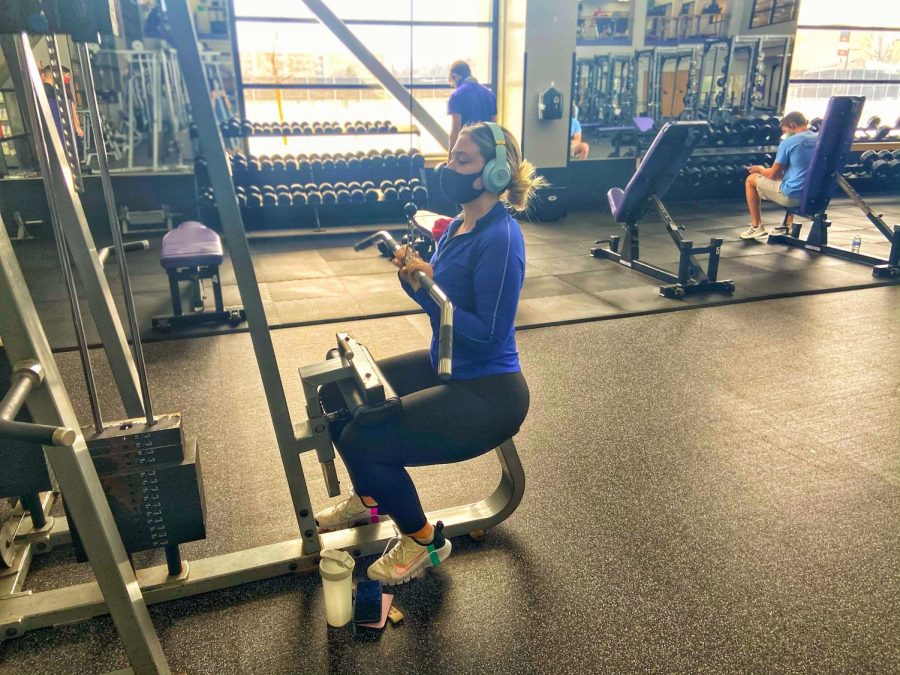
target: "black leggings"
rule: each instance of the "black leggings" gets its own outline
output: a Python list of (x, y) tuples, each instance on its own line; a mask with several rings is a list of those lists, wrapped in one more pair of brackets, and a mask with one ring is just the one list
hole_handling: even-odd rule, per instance
[[(467, 380), (442, 381), (432, 368), (428, 350), (421, 350), (378, 361), (381, 370), (402, 401), (402, 410), (399, 415), (376, 425), (363, 426), (351, 420), (332, 423), (331, 431), (336, 447), (346, 466), (357, 494), (370, 497), (378, 502), (379, 512), (389, 514), (402, 533), (414, 533), (426, 525), (426, 518), (413, 483), (405, 467), (453, 463), (474, 458), (496, 447), (516, 434), (525, 418), (529, 407), (528, 387), (521, 373), (508, 373)], [(321, 395), (326, 410), (336, 410), (344, 407), (337, 385), (331, 384), (322, 388)]]

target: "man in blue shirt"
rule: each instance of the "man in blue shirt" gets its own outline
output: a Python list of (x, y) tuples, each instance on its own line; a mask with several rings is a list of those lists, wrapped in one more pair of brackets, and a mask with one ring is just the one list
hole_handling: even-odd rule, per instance
[(573, 158), (579, 160), (587, 159), (589, 152), (589, 145), (582, 140), (582, 128), (580, 123), (574, 113), (571, 119), (570, 132), (570, 151)]
[(745, 182), (746, 199), (751, 216), (751, 222), (747, 230), (739, 236), (743, 239), (753, 239), (769, 235), (761, 221), (760, 206), (762, 199), (771, 201), (785, 207), (794, 207), (798, 205), (805, 181), (806, 173), (816, 145), (817, 135), (808, 129), (808, 122), (801, 112), (791, 112), (784, 116), (780, 126), (787, 137), (779, 145), (774, 163), (770, 168), (756, 165), (748, 167), (749, 174)]
[(448, 155), (454, 146), (463, 126), (477, 122), (496, 122), (497, 110), (497, 103), (495, 95), (491, 90), (477, 82), (472, 75), (470, 66), (465, 61), (456, 61), (451, 66), (449, 80), (456, 90), (451, 93), (448, 103), (448, 113), (451, 117), (451, 126)]

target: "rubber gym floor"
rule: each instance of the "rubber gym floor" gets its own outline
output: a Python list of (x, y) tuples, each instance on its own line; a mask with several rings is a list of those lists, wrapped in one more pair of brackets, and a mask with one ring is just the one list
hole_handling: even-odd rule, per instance
[[(447, 673), (610, 672), (899, 672), (900, 617), (900, 424), (900, 286), (874, 287), (866, 267), (762, 244), (732, 242), (742, 215), (719, 210), (685, 220), (729, 235), (727, 247), (746, 253), (723, 260), (723, 274), (734, 278), (739, 292), (730, 303), (686, 312), (691, 302), (661, 301), (643, 276), (584, 255), (586, 245), (610, 232), (595, 214), (576, 214), (560, 225), (527, 225), (530, 275), (519, 318), (520, 325), (565, 324), (519, 331), (519, 348), (532, 395), (532, 409), (516, 441), (528, 478), (525, 498), (517, 511), (479, 543), (457, 538), (451, 558), (426, 578), (394, 591), (406, 622), (365, 643), (325, 626), (321, 583), (315, 575), (284, 577), (150, 608), (173, 672), (198, 673), (438, 672)], [(146, 345), (157, 410), (183, 412), (186, 431), (200, 440), (207, 500), (208, 540), (183, 546), (187, 560), (285, 540), (297, 534), (248, 334), (234, 333)], [(0, 645), (0, 673), (101, 673), (128, 666), (112, 622), (106, 618), (34, 632)], [(422, 347), (430, 335), (423, 314), (329, 322), (272, 331), (293, 415), (303, 417), (296, 367), (321, 359), (338, 330), (348, 330), (380, 357)], [(499, 473), (492, 454), (465, 464), (413, 470), (427, 510), (472, 501), (491, 491)], [(35, 591), (88, 580), (91, 571), (64, 548), (35, 560), (27, 588)], [(80, 418), (90, 419), (77, 353), (61, 352), (57, 358)], [(94, 353), (108, 419), (121, 415), (103, 357)], [(302, 460), (314, 504), (326, 504), (321, 474), (313, 457)], [(538, 290), (595, 271), (604, 276), (564, 294)], [(832, 232), (835, 244), (848, 243), (858, 220), (837, 218)], [(271, 267), (295, 268), (293, 242), (282, 241), (283, 253), (271, 252)], [(337, 245), (305, 244), (329, 264), (346, 261)], [(750, 302), (752, 287), (770, 295), (809, 294)], [(370, 268), (377, 277), (388, 263), (372, 253)], [(137, 564), (161, 564), (160, 554), (142, 554)], [(364, 276), (362, 259), (349, 258), (354, 276)], [(43, 317), (59, 340), (64, 334), (49, 313)], [(270, 290), (267, 313), (280, 309)], [(864, 235), (864, 250), (875, 250), (875, 241)], [(263, 285), (268, 265), (258, 260)]]

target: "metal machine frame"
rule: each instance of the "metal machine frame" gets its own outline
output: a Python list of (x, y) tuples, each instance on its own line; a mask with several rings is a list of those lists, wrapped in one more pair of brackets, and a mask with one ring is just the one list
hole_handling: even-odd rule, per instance
[[(395, 533), (389, 521), (331, 533), (318, 534), (299, 454), (315, 449), (323, 463), (329, 494), (336, 494), (337, 484), (332, 463), (333, 449), (313, 391), (321, 383), (353, 375), (352, 365), (339, 360), (303, 367), (301, 374), (310, 419), (294, 427), (287, 401), (211, 99), (188, 0), (171, 0), (167, 3), (172, 42), (177, 51), (202, 152), (205, 157), (230, 253), (300, 533), (292, 540), (190, 562), (188, 573), (173, 577), (167, 564), (132, 571), (81, 433), (58, 432), (54, 437), (66, 444), (46, 447), (47, 459), (83, 537), (97, 581), (38, 593), (22, 591), (31, 557), (69, 539), (66, 518), (55, 518), (37, 532), (23, 510), (15, 540), (17, 563), (9, 578), (0, 582), (0, 640), (21, 635), (31, 630), (111, 613), (136, 673), (165, 673), (170, 672), (145, 606), (313, 568), (323, 547), (349, 550), (355, 557), (380, 553)], [(52, 122), (26, 35), (3, 38), (28, 76), (37, 104), (28, 108), (36, 138), (48, 137), (47, 154), (42, 166), (52, 213), (63, 226), (72, 254), (128, 414), (142, 417), (142, 400), (134, 377), (135, 367), (102, 270), (55, 126)], [(44, 386), (28, 397), (29, 410), (38, 423), (80, 429), (4, 227), (0, 227), (0, 328), (13, 363), (37, 360), (45, 373)], [(511, 439), (496, 449), (502, 472), (498, 487), (482, 501), (429, 513), (428, 518), (445, 522), (445, 535), (456, 536), (490, 528), (508, 517), (518, 505), (524, 492), (524, 472)], [(40, 501), (47, 515), (54, 496), (44, 493)], [(26, 399), (17, 393), (18, 406)]]
[[(674, 273), (641, 260), (639, 244), (639, 226), (635, 223), (627, 223), (621, 224), (626, 233), (619, 253), (620, 236), (609, 236), (609, 248), (591, 248), (591, 253), (594, 257), (612, 260), (632, 269), (671, 284), (660, 287), (659, 292), (664, 297), (678, 299), (691, 295), (714, 292), (719, 292), (729, 294), (734, 292), (735, 286), (732, 280), (721, 281), (717, 280), (719, 258), (723, 239), (719, 238), (711, 238), (708, 246), (694, 247), (693, 241), (684, 239), (681, 232), (685, 228), (675, 223), (657, 195), (652, 195), (650, 199), (666, 226), (667, 231), (679, 250), (679, 261), (678, 272)], [(708, 268), (705, 272), (695, 255), (709, 254)]]

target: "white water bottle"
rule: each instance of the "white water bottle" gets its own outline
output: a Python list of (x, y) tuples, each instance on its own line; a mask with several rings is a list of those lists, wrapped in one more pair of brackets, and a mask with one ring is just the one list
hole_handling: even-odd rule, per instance
[(340, 627), (349, 623), (352, 617), (352, 574), (355, 564), (352, 556), (345, 551), (331, 549), (321, 550), (321, 559), (319, 565), (320, 574), (323, 580), (323, 585), (327, 623), (331, 626)]
[(861, 235), (858, 234), (853, 237), (851, 247), (851, 252), (855, 253), (859, 253), (861, 245)]

